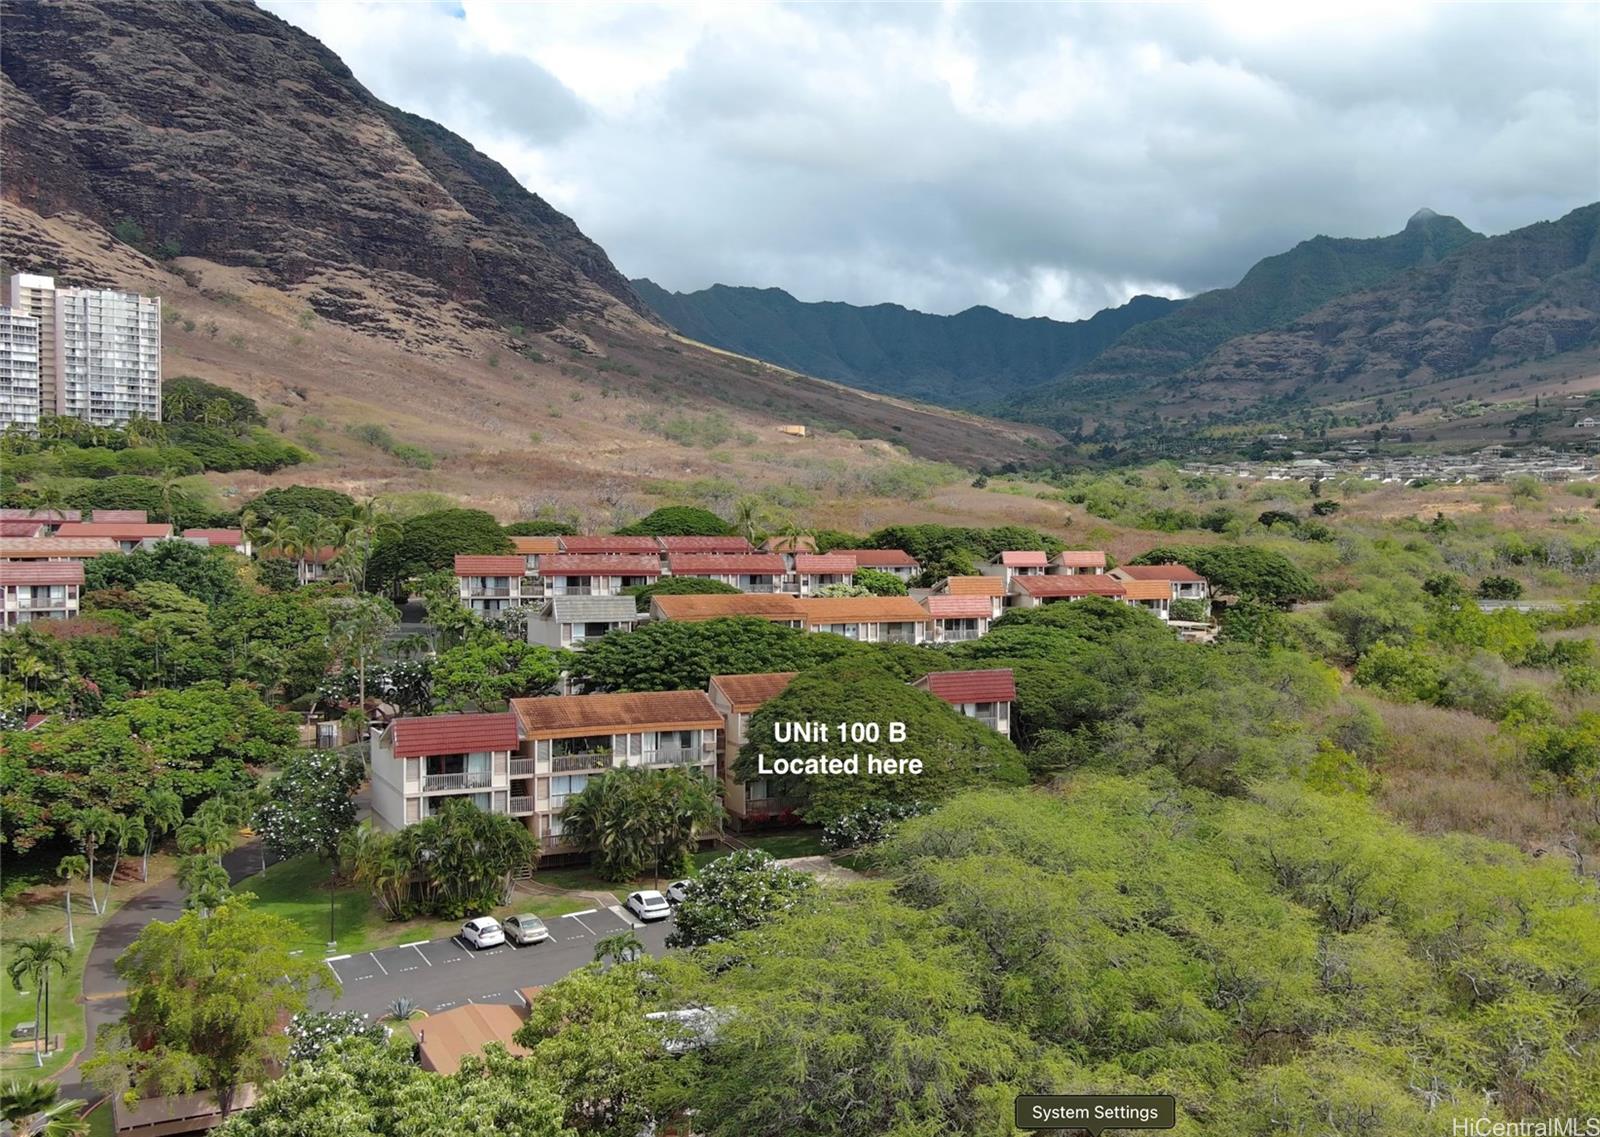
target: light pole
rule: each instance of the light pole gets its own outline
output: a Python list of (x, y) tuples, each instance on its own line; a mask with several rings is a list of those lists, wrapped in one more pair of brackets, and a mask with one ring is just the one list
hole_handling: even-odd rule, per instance
[(330, 953), (336, 950), (337, 946), (335, 928), (335, 874), (333, 863), (330, 861), (329, 894), (330, 899), (329, 908), (329, 926), (328, 949)]

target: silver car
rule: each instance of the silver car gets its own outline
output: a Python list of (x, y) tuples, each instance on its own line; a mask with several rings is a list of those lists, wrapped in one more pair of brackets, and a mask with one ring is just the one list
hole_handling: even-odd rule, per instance
[(530, 913), (509, 917), (503, 924), (504, 933), (508, 941), (519, 946), (526, 946), (543, 942), (549, 939), (550, 933), (548, 928), (540, 918)]

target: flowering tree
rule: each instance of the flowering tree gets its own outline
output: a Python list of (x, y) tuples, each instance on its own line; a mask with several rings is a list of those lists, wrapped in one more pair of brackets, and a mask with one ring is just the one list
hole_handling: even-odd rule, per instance
[(361, 762), (332, 752), (316, 751), (292, 757), (266, 789), (266, 801), (257, 811), (254, 824), (267, 846), (283, 858), (311, 851), (324, 860), (335, 857), (342, 835), (356, 823), (356, 807), (352, 796), (365, 775)]
[(289, 1062), (313, 1062), (319, 1060), (326, 1049), (350, 1039), (358, 1039), (381, 1044), (385, 1037), (384, 1028), (368, 1020), (367, 1016), (351, 1011), (308, 1011), (294, 1015), (287, 1028), (290, 1041), (287, 1058)]

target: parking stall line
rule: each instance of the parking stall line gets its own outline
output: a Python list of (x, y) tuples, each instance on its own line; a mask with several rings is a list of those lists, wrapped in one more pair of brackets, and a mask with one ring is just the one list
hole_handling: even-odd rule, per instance
[(595, 934), (594, 929), (582, 920), (581, 916), (593, 914), (596, 910), (594, 909), (590, 909), (579, 912), (566, 914), (561, 918), (573, 920), (591, 934)]
[(466, 953), (466, 957), (470, 960), (475, 960), (474, 953), (468, 948), (466, 944), (457, 937), (452, 937), (451, 941), (459, 947)]
[(388, 970), (378, 958), (375, 952), (369, 952), (370, 957), (372, 958), (373, 962), (377, 964), (381, 971), (386, 977), (389, 973)]
[(405, 945), (413, 948), (426, 964), (431, 967), (432, 963), (428, 959), (425, 953), (422, 952), (421, 948), (418, 944), (414, 943), (413, 944)]

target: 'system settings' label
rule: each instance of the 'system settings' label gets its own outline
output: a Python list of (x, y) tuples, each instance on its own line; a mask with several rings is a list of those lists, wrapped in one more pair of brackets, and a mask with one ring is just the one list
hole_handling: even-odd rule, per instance
[[(923, 761), (917, 758), (901, 759), (871, 751), (852, 750), (849, 754), (830, 755), (826, 750), (807, 758), (773, 758), (758, 752), (758, 774), (763, 775), (914, 775), (923, 773)], [(777, 743), (812, 743), (821, 746), (835, 743), (854, 747), (903, 743), (907, 738), (907, 728), (903, 722), (894, 721), (882, 724), (874, 721), (809, 722), (781, 721), (773, 724), (773, 740)]]
[(1086, 1131), (1096, 1137), (1105, 1130), (1170, 1129), (1176, 1125), (1176, 1101), (1172, 1095), (1022, 1095), (1015, 1100), (1015, 1124), (1020, 1129), (1074, 1129)]

